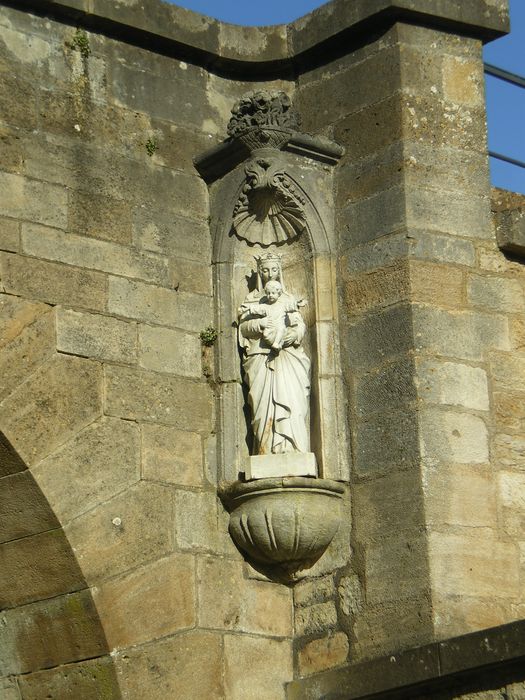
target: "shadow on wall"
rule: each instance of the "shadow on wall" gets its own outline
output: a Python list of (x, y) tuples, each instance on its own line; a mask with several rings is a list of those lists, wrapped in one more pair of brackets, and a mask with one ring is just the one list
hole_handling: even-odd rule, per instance
[(0, 695), (4, 691), (7, 697), (18, 697), (17, 688), (23, 700), (35, 700), (46, 697), (96, 698), (107, 700), (116, 700), (122, 697), (104, 633), (92, 596), (66, 536), (48, 502), (25, 464), (4, 435), (0, 432), (0, 578)]

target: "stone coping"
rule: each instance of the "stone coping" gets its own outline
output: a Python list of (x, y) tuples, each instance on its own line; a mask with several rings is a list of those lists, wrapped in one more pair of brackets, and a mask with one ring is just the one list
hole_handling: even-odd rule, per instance
[(492, 207), (498, 244), (501, 250), (520, 261), (525, 261), (525, 195), (499, 189), (493, 187), (492, 194)]
[(509, 32), (508, 0), (471, 0), (459, 3), (455, 0), (334, 0), (288, 25), (275, 25), (267, 27), (250, 27), (228, 24), (159, 0), (17, 0), (0, 0), (0, 4), (48, 15), (146, 47), (151, 50), (188, 59), (200, 64), (234, 73), (250, 71), (250, 75), (279, 74), (326, 60), (326, 51), (344, 50), (352, 34), (360, 42), (369, 33), (397, 21), (409, 22), (439, 28), (489, 41)]
[(288, 700), (356, 700), (367, 698), (401, 698), (422, 697), (422, 693), (432, 692), (447, 686), (475, 684), (482, 685), (484, 677), (493, 682), (498, 676), (503, 686), (506, 680), (525, 680), (525, 620), (523, 620), (400, 652), (366, 662), (351, 664), (288, 683)]

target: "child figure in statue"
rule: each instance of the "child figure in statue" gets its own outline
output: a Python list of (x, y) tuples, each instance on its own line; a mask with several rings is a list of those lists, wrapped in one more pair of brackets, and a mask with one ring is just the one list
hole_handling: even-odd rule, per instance
[(241, 306), (241, 322), (248, 314), (261, 318), (260, 325), (262, 336), (274, 351), (278, 352), (282, 349), (284, 340), (288, 327), (297, 325), (298, 320), (293, 316), (301, 307), (306, 305), (305, 300), (281, 302), (283, 291), (281, 283), (275, 280), (270, 280), (264, 287), (265, 296), (261, 299), (261, 303)]

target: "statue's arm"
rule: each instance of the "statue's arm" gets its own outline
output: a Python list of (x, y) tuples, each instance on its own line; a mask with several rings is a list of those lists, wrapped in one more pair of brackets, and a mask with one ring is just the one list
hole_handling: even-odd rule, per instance
[(257, 339), (261, 337), (262, 333), (261, 320), (255, 319), (250, 319), (252, 320), (247, 320), (240, 323), (240, 331), (242, 336), (247, 339)]

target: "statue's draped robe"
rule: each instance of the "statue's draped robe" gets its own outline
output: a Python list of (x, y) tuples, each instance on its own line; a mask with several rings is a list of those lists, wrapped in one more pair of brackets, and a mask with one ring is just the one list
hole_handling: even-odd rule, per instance
[(287, 330), (287, 337), (293, 340), (293, 344), (283, 347), (278, 353), (272, 352), (268, 344), (263, 337), (263, 330), (260, 325), (260, 319), (251, 317), (239, 323), (239, 340), (243, 353), (243, 369), (248, 388), (254, 438), (253, 454), (265, 454), (295, 452), (309, 452), (309, 433), (307, 425), (310, 387), (310, 362), (300, 344), (304, 336), (305, 326), (300, 314), (296, 312), (287, 316), (292, 323)]

